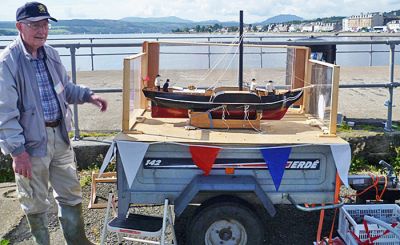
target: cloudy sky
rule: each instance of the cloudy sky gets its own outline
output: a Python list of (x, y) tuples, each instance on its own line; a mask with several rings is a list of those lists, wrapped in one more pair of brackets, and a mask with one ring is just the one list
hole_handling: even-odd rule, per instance
[[(58, 19), (87, 19), (91, 18), (104, 19), (119, 19), (132, 16), (139, 17), (155, 17), (174, 16), (195, 21), (215, 19), (222, 21), (238, 21), (238, 10), (244, 10), (244, 22), (249, 23), (258, 22), (279, 14), (293, 14), (308, 19), (319, 17), (340, 16), (346, 16), (369, 12), (382, 12), (400, 9), (400, 0), (113, 0), (41, 0), (47, 6), (52, 16)], [(15, 20), (15, 12), (17, 8), (27, 2), (23, 0), (1, 0), (2, 6), (0, 12), (0, 21), (11, 21)]]

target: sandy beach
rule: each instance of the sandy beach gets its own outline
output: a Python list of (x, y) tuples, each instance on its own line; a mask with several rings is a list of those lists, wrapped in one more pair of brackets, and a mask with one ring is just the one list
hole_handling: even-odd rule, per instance
[[(387, 119), (388, 109), (384, 104), (389, 98), (389, 94), (388, 89), (382, 88), (370, 88), (366, 89), (352, 88), (341, 88), (339, 92), (339, 112), (349, 118), (366, 119)], [(122, 93), (109, 93), (101, 95), (109, 101), (109, 110), (104, 113), (100, 113), (96, 108), (91, 105), (83, 105), (79, 106), (79, 126), (81, 130), (100, 131), (107, 130), (120, 130), (121, 126), (122, 110)], [(377, 66), (373, 67), (341, 67), (340, 80), (340, 84), (359, 84), (382, 83), (389, 83), (390, 79), (390, 71), (388, 66)], [(77, 82), (92, 88), (122, 88), (122, 71), (82, 71), (77, 73)], [(206, 71), (180, 70), (168, 70), (161, 73), (164, 78), (170, 78), (173, 85), (193, 84), (199, 86), (210, 86), (218, 79), (220, 74), (214, 74), (205, 78)], [(250, 70), (245, 70), (244, 79), (246, 81), (254, 77), (257, 78), (258, 86), (263, 86), (264, 82), (272, 79), (279, 85), (283, 85), (285, 78), (285, 69), (252, 69)], [(393, 104), (393, 120), (400, 121), (400, 88), (394, 89)], [(236, 71), (225, 75), (219, 84), (224, 84), (227, 80), (235, 81)], [(396, 66), (395, 71), (395, 82), (399, 82), (400, 78), (399, 70), (400, 66)]]

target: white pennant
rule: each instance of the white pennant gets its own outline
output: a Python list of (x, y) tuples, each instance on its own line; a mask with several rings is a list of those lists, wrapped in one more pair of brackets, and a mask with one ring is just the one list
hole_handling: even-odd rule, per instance
[(150, 144), (138, 142), (121, 141), (117, 141), (118, 150), (127, 180), (130, 189), (132, 185), (140, 166)]
[(348, 144), (334, 144), (330, 146), (335, 163), (338, 174), (343, 183), (347, 188), (348, 186), (348, 174), (351, 162), (351, 152), (350, 145)]
[(116, 151), (115, 142), (113, 141), (107, 152), (105, 157), (104, 158), (102, 165), (99, 172), (98, 177), (100, 177), (103, 173), (111, 161), (115, 158), (116, 154)]

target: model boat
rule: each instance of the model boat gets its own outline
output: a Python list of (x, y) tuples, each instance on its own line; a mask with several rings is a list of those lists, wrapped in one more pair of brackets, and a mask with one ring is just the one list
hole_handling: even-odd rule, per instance
[(279, 111), (284, 112), (295, 102), (300, 99), (303, 93), (303, 89), (294, 90), (278, 91), (271, 93), (262, 90), (248, 91), (238, 91), (231, 87), (221, 87), (212, 90), (198, 89), (193, 90), (185, 89), (176, 89), (170, 88), (168, 92), (160, 91), (154, 88), (144, 88), (143, 91), (144, 95), (152, 101), (152, 109), (160, 110), (179, 109), (174, 111), (178, 114), (184, 113), (189, 110), (198, 112), (213, 111), (217, 112), (224, 110), (233, 112), (238, 111), (254, 111), (263, 112), (263, 119), (281, 119), (268, 116), (272, 113)]
[[(261, 114), (261, 119), (273, 119), (278, 120), (282, 118), (290, 106), (301, 98), (303, 94), (303, 88), (291, 90), (274, 90), (269, 92), (265, 89), (257, 88), (252, 86), (248, 87), (243, 87), (243, 38), (240, 38), (239, 45), (239, 75), (237, 87), (216, 87), (200, 89), (193, 86), (186, 88), (166, 88), (160, 89), (160, 86), (146, 87), (142, 89), (144, 96), (150, 99), (152, 104), (151, 108), (153, 117), (172, 117), (181, 118), (188, 117), (189, 112), (210, 112), (213, 117), (233, 118), (237, 117), (242, 118), (252, 114)], [(241, 11), (240, 24), (240, 37), (243, 37), (243, 17)]]

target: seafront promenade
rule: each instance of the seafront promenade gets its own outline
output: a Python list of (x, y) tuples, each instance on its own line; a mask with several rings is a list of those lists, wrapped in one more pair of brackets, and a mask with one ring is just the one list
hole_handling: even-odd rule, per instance
[[(366, 119), (387, 119), (387, 107), (383, 105), (389, 97), (389, 93), (387, 89), (381, 88), (370, 88), (366, 89), (354, 88), (341, 88), (339, 92), (339, 112), (349, 118)], [(100, 113), (91, 105), (83, 105), (79, 106), (79, 126), (81, 130), (100, 131), (118, 130), (121, 128), (122, 106), (122, 93), (108, 93), (103, 95), (109, 102), (109, 110), (104, 113)], [(381, 83), (389, 83), (390, 73), (388, 66), (376, 66), (374, 67), (341, 67), (340, 80), (340, 84), (358, 84)], [(123, 75), (121, 70), (115, 70), (111, 71), (82, 71), (77, 73), (77, 83), (85, 85), (91, 88), (122, 88), (122, 79)], [(259, 86), (263, 86), (263, 82), (272, 79), (278, 84), (283, 84), (285, 72), (284, 69), (270, 69), (254, 70), (245, 71), (244, 77), (256, 77)], [(184, 84), (186, 80), (192, 80), (203, 75), (199, 71), (187, 70), (168, 70), (161, 74), (165, 79), (170, 78), (173, 85), (180, 85)], [(400, 121), (400, 88), (394, 89), (393, 104), (393, 120)], [(215, 80), (211, 75), (206, 81), (201, 81), (197, 86), (209, 86), (213, 84)], [(395, 66), (395, 82), (400, 82), (399, 66)], [(231, 73), (232, 81), (236, 81), (236, 73)]]

